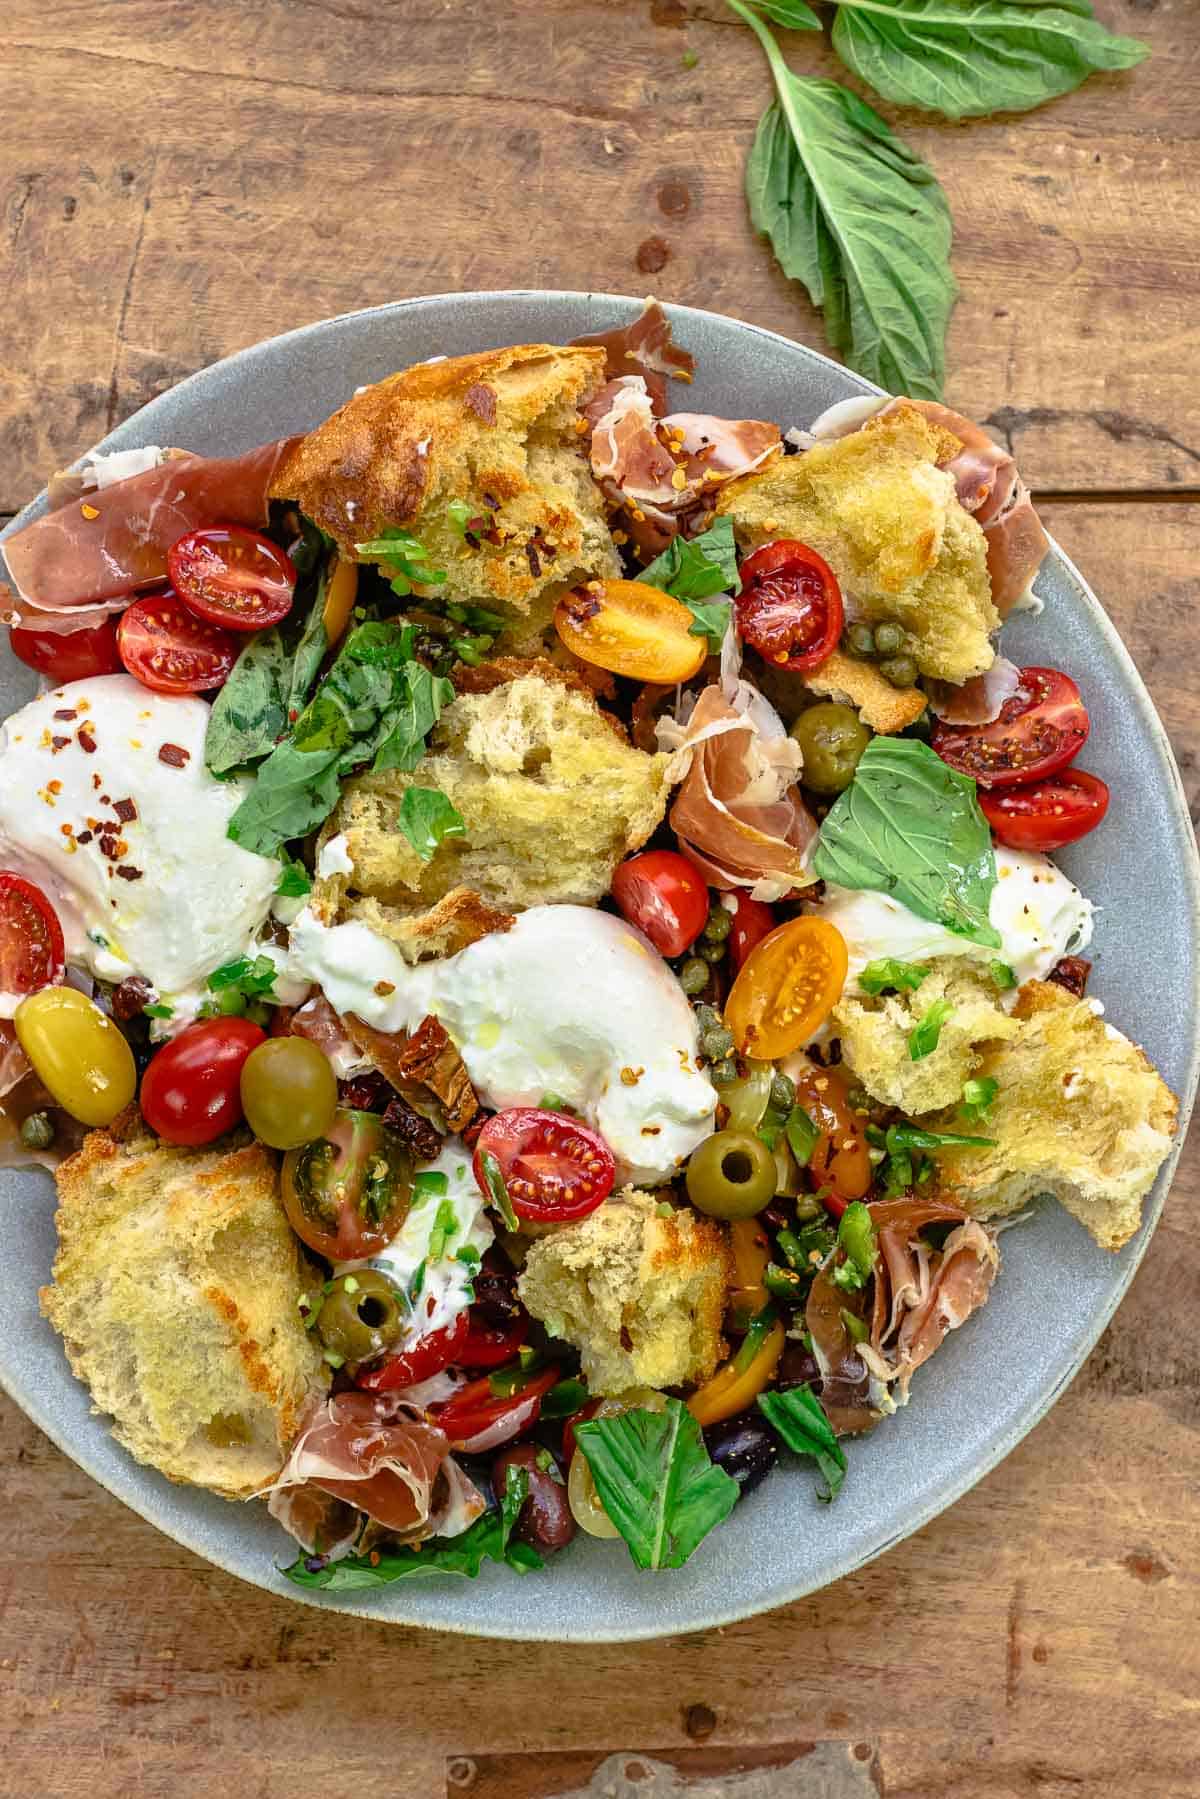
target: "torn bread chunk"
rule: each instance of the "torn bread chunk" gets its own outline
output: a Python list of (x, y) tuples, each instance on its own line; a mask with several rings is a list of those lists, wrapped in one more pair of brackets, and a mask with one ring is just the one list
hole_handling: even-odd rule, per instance
[(445, 574), (430, 590), (455, 602), (500, 609), (514, 642), (535, 637), (549, 622), (556, 599), (572, 582), (621, 574), (602, 499), (587, 464), (579, 411), (603, 380), (604, 353), (601, 349), (534, 344), (419, 364), (363, 389), (291, 451), (275, 474), (271, 497), (293, 502), (349, 555), (397, 527), (419, 539), (431, 567)]
[(122, 1144), (107, 1132), (93, 1132), (57, 1172), (59, 1245), (51, 1284), (40, 1292), (41, 1310), (62, 1337), (73, 1372), (89, 1387), (96, 1409), (113, 1416), (113, 1434), (133, 1456), (177, 1482), (196, 1484), (232, 1498), (250, 1496), (276, 1477), (310, 1404), (325, 1388), (329, 1376), (314, 1336), (304, 1328), (298, 1301), (316, 1281), (282, 1212), (275, 1161), (260, 1145), (193, 1151), (168, 1147), (144, 1135)]
[(580, 1351), (583, 1373), (593, 1394), (620, 1394), (640, 1385), (660, 1389), (702, 1382), (711, 1375), (725, 1349), (720, 1328), (730, 1276), (730, 1255), (724, 1228), (686, 1208), (675, 1209), (630, 1186), (578, 1223), (559, 1228), (532, 1244), (517, 1286), (525, 1306), (551, 1334), (575, 1345)]
[(1118, 1250), (1140, 1228), (1142, 1203), (1169, 1151), (1177, 1120), (1178, 1104), (1141, 1049), (1096, 1014), (1091, 1005), (1055, 983), (1032, 981), (1021, 988), (1013, 1015), (1020, 1028), (1015, 1037), (985, 1046), (977, 1073), (994, 1078), (998, 1089), (980, 1133), (997, 1140), (988, 1150), (947, 1150), (936, 1156), (941, 1190), (978, 1218), (1011, 1214), (1039, 1195), (1051, 1192), (1105, 1249)]
[[(587, 691), (564, 679), (521, 673), (486, 692), (463, 694), (447, 708), (432, 733), (429, 750), (413, 772), (370, 773), (348, 783), (325, 836), (344, 835), (353, 872), (318, 881), (314, 894), (322, 917), (358, 917), (390, 937), (410, 960), (460, 947), (511, 919), (513, 913), (541, 903), (594, 903), (608, 891), (617, 862), (645, 842), (665, 815), (668, 757), (635, 750)], [(463, 833), (446, 837), (425, 861), (397, 825), (403, 794), (411, 786), (440, 790), (463, 818)]]
[[(974, 1075), (982, 1059), (982, 1045), (1016, 1038), (1021, 1027), (997, 1002), (997, 990), (988, 973), (954, 956), (933, 960), (922, 983), (912, 991), (871, 996), (850, 981), (833, 1012), (833, 1032), (840, 1038), (844, 1062), (873, 1099), (915, 1116), (958, 1104), (964, 1082)], [(932, 1050), (914, 1059), (911, 1052), (913, 1031), (934, 1006), (948, 1007)]]
[(958, 684), (990, 667), (995, 655), (991, 638), (1001, 622), (991, 597), (984, 533), (958, 501), (954, 477), (937, 462), (957, 440), (928, 422), (913, 406), (900, 403), (850, 436), (780, 460), (763, 471), (733, 481), (720, 492), (716, 512), (732, 517), (740, 549), (747, 551), (773, 539), (795, 538), (815, 548), (831, 565), (845, 596), (848, 618), (899, 623), (922, 674)]

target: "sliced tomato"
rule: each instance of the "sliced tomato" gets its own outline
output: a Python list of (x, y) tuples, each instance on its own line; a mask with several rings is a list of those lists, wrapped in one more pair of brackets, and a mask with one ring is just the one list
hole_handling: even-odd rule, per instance
[(190, 613), (171, 589), (137, 600), (121, 617), (117, 635), (119, 655), (126, 671), (154, 691), (177, 694), (208, 691), (222, 686), (231, 672), (240, 650), (237, 638)]
[(976, 779), (981, 788), (1008, 787), (1039, 781), (1067, 766), (1079, 752), (1089, 735), (1090, 719), (1075, 681), (1059, 670), (1033, 666), (1021, 669), (1021, 684), (993, 722), (983, 725), (961, 726), (937, 722), (930, 739), (935, 752), (953, 768)]
[(595, 1210), (610, 1193), (615, 1177), (615, 1163), (611, 1150), (600, 1136), (568, 1115), (531, 1108), (515, 1108), (500, 1112), (486, 1122), (477, 1140), (473, 1165), (476, 1180), (484, 1194), (489, 1192), (482, 1160), (486, 1153), (495, 1157), (516, 1215), (531, 1221), (560, 1223), (580, 1219)]
[(841, 995), (848, 969), (847, 945), (838, 929), (820, 916), (806, 915), (781, 924), (758, 944), (737, 976), (726, 1001), (725, 1022), (740, 1053), (762, 1060), (775, 1060), (809, 1043)]
[(620, 864), (613, 877), (611, 894), (624, 917), (642, 931), (663, 957), (679, 957), (700, 935), (709, 915), (708, 887), (702, 875), (686, 857), (674, 851), (658, 850), (637, 855)]
[(65, 952), (63, 930), (54, 908), (40, 888), (16, 874), (4, 871), (0, 875), (0, 992), (21, 997), (62, 982), (65, 974)]
[(671, 684), (692, 678), (704, 663), (708, 651), (705, 635), (696, 633), (694, 616), (682, 602), (650, 584), (621, 580), (594, 581), (567, 594), (555, 610), (554, 625), (565, 646), (586, 663), (644, 682)]
[(871, 1188), (874, 1174), (864, 1129), (866, 1121), (850, 1106), (849, 1097), (853, 1083), (846, 1069), (840, 1065), (824, 1068), (813, 1065), (795, 1076), (796, 1098), (820, 1133), (809, 1160), (809, 1172), (816, 1188), (832, 1187), (834, 1193), (825, 1199), (831, 1211), (835, 1197), (841, 1212), (849, 1201), (864, 1198)]
[(253, 1049), (266, 1040), (264, 1031), (246, 1018), (230, 1017), (206, 1020), (189, 1025), (154, 1054), (146, 1068), (141, 1087), (140, 1105), (147, 1124), (168, 1144), (197, 1147), (211, 1142), (240, 1123), (243, 1115), (240, 1093), (241, 1069)]
[(522, 1381), (517, 1390), (511, 1393), (497, 1393), (492, 1384), (493, 1377), (487, 1376), (463, 1386), (446, 1404), (431, 1409), (439, 1426), (456, 1449), (469, 1453), (482, 1453), (523, 1434), (536, 1423), (544, 1397), (561, 1377), (559, 1367), (553, 1365)]
[(980, 806), (999, 842), (1017, 850), (1051, 852), (1083, 837), (1100, 823), (1108, 810), (1110, 791), (1105, 781), (1084, 771), (1071, 768), (1028, 785), (979, 794)]
[(728, 941), (729, 953), (735, 973), (740, 970), (752, 950), (775, 928), (777, 921), (773, 908), (743, 892), (733, 894), (732, 925)]
[(836, 648), (845, 622), (840, 586), (831, 568), (812, 548), (798, 541), (784, 539), (762, 546), (740, 565), (741, 588), (734, 603), (738, 633), (771, 664), (796, 671), (812, 670), (826, 660)]
[(267, 537), (239, 525), (218, 525), (190, 532), (171, 547), (167, 554), (168, 573), (176, 592), (187, 607), (202, 618), (233, 631), (256, 631), (279, 622), (291, 611), (297, 574), (289, 555)]
[(65, 634), (24, 626), (10, 626), (10, 646), (13, 654), (22, 662), (60, 684), (121, 671), (122, 665), (118, 652), (115, 620), (107, 619), (99, 624)]
[(512, 1360), (526, 1341), (530, 1319), (522, 1313), (505, 1325), (490, 1324), (473, 1310), (461, 1316), (468, 1318), (467, 1330), (455, 1357), (459, 1366), (470, 1369), (496, 1368)]
[(405, 1351), (390, 1357), (355, 1375), (356, 1385), (371, 1391), (402, 1391), (443, 1371), (459, 1361), (459, 1352), (469, 1332), (468, 1312), (464, 1311), (458, 1314), (449, 1325), (421, 1337)]

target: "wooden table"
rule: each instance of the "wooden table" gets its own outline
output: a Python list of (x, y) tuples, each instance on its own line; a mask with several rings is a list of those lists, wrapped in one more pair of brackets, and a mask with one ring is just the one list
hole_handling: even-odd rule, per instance
[[(806, 1602), (729, 1629), (650, 1645), (588, 1649), (477, 1643), (314, 1612), (240, 1584), (178, 1548), (99, 1490), (6, 1405), (0, 1454), (8, 1526), (0, 1552), (1, 1791), (66, 1799), (458, 1795), (479, 1799), (666, 1791), (657, 1761), (710, 1795), (886, 1794), (889, 1799), (1167, 1799), (1200, 1791), (1200, 1542), (1195, 1455), (1200, 1414), (1198, 1158), (1190, 1154), (1132, 1293), (1071, 1391), (1014, 1454), (954, 1509), (874, 1565)], [(821, 346), (820, 322), (749, 232), (740, 189), (742, 158), (768, 86), (758, 48), (715, 0), (107, 0), (11, 0), (0, 23), (4, 334), (0, 380), (0, 513), (24, 503), (48, 472), (171, 383), (244, 344), (314, 318), (414, 293), (529, 285), (644, 291), (729, 312)], [(953, 203), (962, 298), (952, 326), (948, 396), (1012, 440), (1050, 528), (1103, 593), (1163, 712), (1191, 795), (1200, 791), (1200, 682), (1192, 610), (1200, 548), (1200, 146), (1200, 27), (1192, 0), (1098, 0), (1107, 22), (1151, 40), (1154, 60), (1024, 118), (953, 127), (902, 117), (902, 131), (935, 164)], [(813, 36), (788, 43), (795, 66), (838, 71)]]

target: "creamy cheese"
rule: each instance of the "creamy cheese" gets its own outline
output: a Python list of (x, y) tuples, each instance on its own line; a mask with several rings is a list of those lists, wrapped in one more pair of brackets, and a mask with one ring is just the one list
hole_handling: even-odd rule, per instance
[(316, 863), (317, 878), (326, 879), (338, 874), (352, 875), (354, 866), (349, 852), (348, 841), (345, 833), (339, 833), (327, 841), (319, 851)]
[(308, 908), (292, 926), (289, 974), (318, 983), (337, 1012), (353, 1012), (383, 1031), (412, 1029), (429, 1013), (440, 1019), (458, 1048), (480, 1098), (489, 1106), (538, 1105), (547, 1092), (558, 1096), (601, 1132), (621, 1165), (623, 1177), (652, 1184), (669, 1178), (713, 1127), (716, 1093), (698, 1066), (695, 1016), (674, 976), (643, 936), (613, 916), (584, 906), (539, 906), (522, 913), (508, 932), (489, 934), (455, 956), (411, 968), (396, 948), (359, 921), (328, 927)]
[[(472, 1279), (495, 1236), (473, 1173), (471, 1152), (456, 1137), (445, 1141), (437, 1161), (418, 1171), (420, 1186), (404, 1224), (395, 1239), (368, 1259), (336, 1264), (335, 1274), (368, 1266), (379, 1269), (409, 1300), (412, 1309), (408, 1342), (446, 1327), (473, 1299)], [(440, 1244), (430, 1243), (440, 1218)]]
[(245, 954), (268, 913), (280, 872), (277, 863), (247, 852), (227, 838), (226, 828), (246, 789), (245, 782), (216, 782), (203, 765), (209, 707), (199, 699), (156, 694), (126, 675), (108, 675), (53, 688), (16, 713), (0, 727), (0, 864), (37, 884), (56, 907), (71, 963), (109, 982), (139, 973), (182, 1016), (194, 1011), (208, 972)]
[(1000, 949), (983, 947), (923, 919), (886, 894), (828, 886), (820, 915), (836, 926), (847, 942), (850, 981), (871, 961), (886, 958), (917, 962), (940, 956), (961, 955), (984, 961), (998, 959), (1010, 964), (1019, 982), (1045, 977), (1062, 956), (1083, 949), (1091, 940), (1093, 906), (1060, 870), (1044, 855), (996, 848), (997, 882), (990, 901), (988, 918), (1003, 940)]

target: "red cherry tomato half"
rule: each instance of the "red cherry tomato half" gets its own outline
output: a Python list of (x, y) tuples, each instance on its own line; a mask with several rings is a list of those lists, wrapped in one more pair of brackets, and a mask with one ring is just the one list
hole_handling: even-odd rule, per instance
[(515, 1108), (498, 1113), (486, 1122), (477, 1141), (473, 1164), (475, 1176), (482, 1192), (488, 1193), (482, 1158), (488, 1152), (496, 1158), (516, 1215), (531, 1221), (560, 1223), (584, 1218), (599, 1206), (611, 1190), (616, 1175), (613, 1154), (599, 1135), (567, 1115), (530, 1108)]
[(679, 957), (701, 934), (709, 914), (708, 888), (702, 875), (686, 857), (674, 851), (658, 850), (637, 855), (619, 865), (612, 880), (612, 896), (623, 916), (646, 935), (663, 957)]
[(1081, 770), (1068, 769), (1035, 783), (993, 792), (979, 792), (979, 804), (999, 842), (1017, 850), (1051, 852), (1077, 840), (1096, 828), (1107, 812), (1110, 795), (1108, 787), (1101, 779)]
[(267, 537), (239, 525), (219, 525), (193, 531), (180, 539), (167, 552), (169, 578), (183, 604), (202, 618), (233, 631), (256, 631), (279, 622), (291, 609), (297, 575), (290, 557)]
[(439, 1373), (459, 1361), (459, 1352), (469, 1332), (468, 1312), (459, 1313), (449, 1325), (420, 1338), (406, 1350), (390, 1357), (355, 1375), (356, 1385), (371, 1391), (402, 1391)]
[(202, 1021), (187, 1027), (154, 1054), (143, 1076), (140, 1103), (146, 1122), (166, 1142), (187, 1147), (208, 1144), (234, 1127), (241, 1119), (240, 1078), (243, 1064), (253, 1049), (266, 1040), (264, 1031), (247, 1019), (232, 1017)]
[(125, 670), (154, 691), (178, 694), (207, 691), (222, 686), (232, 670), (240, 649), (237, 638), (201, 619), (184, 607), (171, 589), (138, 600), (122, 614), (117, 634), (118, 650)]
[(832, 569), (812, 548), (794, 540), (781, 540), (762, 546), (740, 565), (741, 588), (735, 600), (737, 631), (767, 662), (796, 671), (811, 670), (825, 661), (837, 647), (845, 621), (841, 591)]
[(468, 1327), (456, 1357), (459, 1366), (470, 1369), (497, 1368), (512, 1360), (525, 1342), (528, 1333), (529, 1321), (527, 1316), (521, 1314), (506, 1325), (492, 1325), (473, 1311), (464, 1314), (468, 1319)]
[(1061, 671), (1039, 667), (1021, 669), (1021, 687), (1003, 706), (995, 722), (971, 727), (936, 723), (931, 740), (934, 751), (953, 768), (976, 779), (981, 788), (1009, 787), (1038, 781), (1062, 769), (1075, 758), (1088, 736), (1091, 723), (1076, 683)]
[(20, 626), (10, 627), (10, 646), (13, 653), (22, 662), (60, 684), (97, 676), (121, 672), (122, 664), (118, 653), (115, 620), (108, 619), (94, 626), (64, 634)]
[(0, 991), (22, 997), (63, 980), (65, 972), (65, 953), (63, 932), (55, 910), (41, 890), (32, 883), (11, 872), (0, 872)]
[(559, 1367), (553, 1365), (531, 1377), (512, 1394), (496, 1394), (488, 1376), (466, 1384), (444, 1405), (432, 1409), (437, 1423), (455, 1448), (468, 1453), (482, 1453), (523, 1434), (537, 1421), (543, 1399), (560, 1377)]
[(735, 972), (739, 971), (749, 955), (759, 942), (774, 929), (778, 921), (771, 906), (753, 899), (747, 894), (739, 892), (731, 896), (733, 900), (732, 925), (728, 941), (729, 952)]

